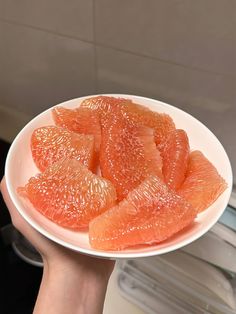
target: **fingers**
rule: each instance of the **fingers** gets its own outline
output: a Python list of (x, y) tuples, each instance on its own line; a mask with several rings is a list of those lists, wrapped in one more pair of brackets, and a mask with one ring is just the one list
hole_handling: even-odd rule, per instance
[(37, 232), (33, 230), (33, 229), (24, 219), (19, 213), (12, 201), (8, 192), (6, 184), (5, 177), (4, 177), (1, 182), (1, 192), (4, 200), (9, 211), (11, 217), (12, 223), (15, 227), (17, 229), (27, 238), (32, 237), (32, 232)]
[(20, 217), (19, 219), (19, 214), (10, 198), (7, 188), (6, 184), (5, 177), (4, 177), (1, 182), (1, 192), (5, 203), (8, 209), (11, 216), (12, 222), (13, 223), (16, 228), (18, 224)]

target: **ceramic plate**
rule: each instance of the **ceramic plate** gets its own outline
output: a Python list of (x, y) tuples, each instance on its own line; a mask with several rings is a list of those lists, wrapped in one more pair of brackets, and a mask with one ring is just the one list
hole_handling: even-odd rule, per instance
[[(196, 149), (201, 150), (209, 160), (213, 163), (227, 183), (228, 187), (222, 195), (206, 210), (197, 217), (192, 225), (168, 240), (160, 244), (149, 246), (140, 246), (119, 251), (99, 251), (92, 248), (89, 244), (87, 232), (74, 232), (61, 227), (46, 218), (33, 208), (31, 204), (19, 196), (16, 191), (17, 187), (25, 185), (29, 178), (39, 172), (38, 171), (32, 159), (30, 148), (30, 138), (33, 130), (39, 127), (54, 124), (51, 114), (51, 108), (37, 116), (26, 125), (17, 136), (12, 144), (7, 157), (5, 170), (6, 182), (9, 193), (12, 200), (17, 209), (26, 221), (42, 234), (52, 240), (60, 244), (73, 250), (98, 257), (111, 258), (133, 258), (157, 255), (169, 252), (180, 248), (192, 242), (197, 239), (209, 230), (217, 221), (225, 209), (231, 193), (232, 181), (232, 172), (230, 163), (227, 155), (222, 145), (212, 132), (205, 126), (191, 115), (175, 107), (156, 100), (137, 96), (116, 94), (110, 95), (116, 97), (130, 98), (135, 102), (146, 106), (155, 111), (169, 114), (173, 119), (177, 128), (181, 128), (185, 130), (189, 136), (190, 146), (191, 150)], [(78, 107), (83, 100), (88, 97), (83, 97), (58, 104), (67, 108), (73, 108)]]

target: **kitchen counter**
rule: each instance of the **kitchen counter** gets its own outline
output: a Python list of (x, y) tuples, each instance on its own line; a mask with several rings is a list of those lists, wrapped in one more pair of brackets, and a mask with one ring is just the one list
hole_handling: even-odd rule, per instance
[(142, 310), (135, 305), (131, 303), (121, 296), (119, 292), (116, 280), (117, 274), (117, 273), (116, 269), (115, 269), (110, 279), (106, 296), (103, 314), (119, 314), (123, 313), (136, 314), (145, 314)]

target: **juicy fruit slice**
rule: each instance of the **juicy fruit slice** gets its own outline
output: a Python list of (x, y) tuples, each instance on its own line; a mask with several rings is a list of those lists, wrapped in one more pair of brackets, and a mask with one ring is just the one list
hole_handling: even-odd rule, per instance
[(107, 96), (95, 96), (97, 97), (92, 97), (85, 100), (81, 103), (81, 107), (91, 109), (97, 112), (101, 117), (114, 110), (114, 108), (120, 108), (125, 116), (129, 118), (134, 120), (134, 122), (138, 123), (150, 128), (154, 128), (154, 135), (156, 144), (158, 144), (167, 136), (169, 132), (173, 131), (176, 128), (172, 119), (169, 115), (162, 113), (153, 112), (148, 108), (138, 104), (134, 103), (130, 99), (118, 98)]
[(105, 120), (105, 124), (102, 129), (102, 138), (100, 154), (100, 165), (102, 176), (110, 180), (115, 186), (119, 200), (123, 199), (129, 192), (135, 188), (150, 174), (154, 174), (161, 176), (162, 161), (158, 150), (155, 144), (152, 129), (142, 126), (138, 126), (134, 123), (123, 116), (121, 112), (117, 111), (116, 114), (109, 114)]
[(95, 165), (94, 142), (94, 137), (91, 135), (86, 135), (78, 134), (56, 126), (49, 126), (45, 127), (41, 127), (35, 130), (34, 131), (31, 137), (31, 150), (34, 161), (40, 171), (44, 171), (47, 167), (60, 160), (61, 158), (68, 157), (74, 158), (78, 160), (90, 169), (94, 169)]
[(165, 141), (161, 143), (158, 147), (162, 156), (163, 164), (162, 173), (163, 171), (164, 180), (168, 186), (172, 189), (177, 190), (181, 185), (184, 181), (187, 169), (189, 157), (189, 150), (190, 152), (188, 136), (185, 131), (181, 129), (177, 129), (170, 133)]
[(200, 212), (206, 209), (222, 194), (227, 187), (225, 180), (220, 176), (217, 170), (211, 162), (199, 151), (194, 151), (190, 153), (189, 162), (185, 180), (178, 192), (180, 196), (185, 198), (195, 208)]
[(93, 135), (95, 139), (95, 147), (96, 151), (99, 151), (101, 139), (101, 130), (99, 117), (96, 112), (85, 108), (68, 109), (63, 107), (57, 106), (52, 110), (52, 114), (54, 121), (56, 125), (67, 129), (74, 132), (84, 134)]
[(98, 112), (99, 115), (101, 115), (105, 114), (109, 112), (115, 108), (122, 106), (122, 104), (127, 105), (133, 105), (132, 101), (128, 99), (114, 97), (101, 95), (102, 96), (98, 96), (87, 98), (84, 100), (82, 102), (80, 106), (81, 108), (85, 108)]
[(18, 192), (23, 196), (29, 199), (35, 208), (45, 216), (53, 221), (63, 227), (70, 228), (76, 230), (85, 229), (88, 225), (89, 221), (116, 204), (116, 193), (114, 187), (109, 181), (94, 174), (78, 161), (74, 159), (63, 159), (49, 167), (46, 171), (34, 177), (30, 178), (27, 184), (22, 188), (18, 188)]
[(167, 137), (169, 133), (175, 129), (175, 126), (173, 121), (171, 117), (167, 114), (154, 112), (150, 110), (145, 110), (144, 106), (139, 105), (135, 104), (134, 103), (135, 107), (129, 107), (128, 111), (129, 111), (130, 115), (135, 121), (144, 125), (150, 128), (154, 129), (154, 135), (155, 141), (157, 145)]
[(190, 224), (195, 218), (197, 211), (184, 199), (171, 190), (157, 176), (150, 176), (135, 189), (128, 194), (127, 198), (122, 201), (116, 206), (107, 211), (90, 222), (89, 227), (89, 237), (91, 246), (96, 249), (105, 250), (119, 250), (134, 245), (148, 243), (157, 243), (165, 240), (178, 232)]

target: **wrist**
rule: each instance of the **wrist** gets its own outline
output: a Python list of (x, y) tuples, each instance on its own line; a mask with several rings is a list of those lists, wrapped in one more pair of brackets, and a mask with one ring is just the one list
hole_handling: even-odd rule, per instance
[(57, 275), (61, 273), (71, 277), (79, 280), (85, 277), (89, 278), (93, 281), (99, 281), (100, 283), (104, 282), (106, 285), (114, 268), (115, 261), (101, 259), (91, 258), (85, 255), (78, 254), (77, 256), (73, 254), (70, 258), (68, 251), (64, 257), (64, 255), (47, 258), (43, 258), (44, 264), (44, 272)]
[(74, 261), (66, 262), (55, 261), (55, 262), (52, 261), (44, 263), (44, 267), (43, 274), (45, 278), (59, 281), (59, 280), (63, 281), (66, 280), (74, 285), (79, 285), (87, 283), (92, 286), (106, 286), (110, 277), (111, 271), (106, 270), (102, 271), (101, 269), (94, 267), (93, 268), (82, 265)]
[[(81, 314), (93, 314), (102, 313), (109, 276), (102, 278), (100, 273), (96, 274), (85, 269), (70, 264), (64, 265), (59, 264), (53, 265), (51, 264), (44, 267), (42, 286), (44, 291), (46, 291), (47, 295), (51, 300), (60, 301), (51, 311), (46, 310), (48, 314), (60, 313)], [(41, 312), (35, 312), (35, 314), (41, 314)]]

